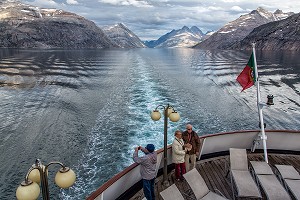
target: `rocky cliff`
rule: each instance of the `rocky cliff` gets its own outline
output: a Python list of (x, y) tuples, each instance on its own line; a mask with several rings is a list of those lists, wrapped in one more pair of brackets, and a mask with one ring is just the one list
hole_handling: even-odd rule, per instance
[(120, 23), (113, 26), (107, 26), (102, 28), (105, 34), (113, 41), (119, 46), (122, 48), (144, 48), (146, 47), (142, 41), (141, 41), (137, 35), (136, 35), (123, 24), (121, 23)]
[(73, 49), (82, 48), (101, 48), (118, 47), (115, 43), (110, 40), (99, 27), (96, 26), (93, 22), (75, 14), (61, 10), (53, 9), (42, 9), (28, 5), (15, 1), (9, 0), (11, 1), (3, 1), (0, 5), (0, 47), (23, 48), (69, 48)]
[(247, 36), (240, 42), (238, 42), (231, 47), (233, 49), (251, 49), (251, 43), (256, 42), (256, 49), (271, 50), (300, 50), (300, 13), (287, 17), (289, 18), (279, 21), (271, 22), (263, 25), (256, 28)]
[(242, 40), (255, 28), (267, 23), (274, 21), (284, 19), (293, 14), (294, 13), (283, 13), (282, 11), (278, 10), (273, 13), (266, 10), (260, 7), (258, 9), (254, 10), (248, 14), (240, 16), (239, 18), (227, 24), (212, 35), (207, 39), (195, 46), (195, 48), (214, 49), (226, 49), (230, 48), (234, 44)]

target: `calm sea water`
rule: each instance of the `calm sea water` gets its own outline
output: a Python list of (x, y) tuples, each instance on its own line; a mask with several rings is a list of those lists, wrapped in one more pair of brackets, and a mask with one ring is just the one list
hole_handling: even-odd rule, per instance
[[(0, 50), (0, 162), (0, 199), (14, 199), (16, 189), (35, 159), (40, 158), (45, 165), (54, 160), (62, 162), (74, 169), (77, 175), (77, 183), (68, 190), (59, 190), (52, 181), (58, 166), (50, 166), (49, 177), (50, 192), (53, 199), (83, 199), (111, 177), (132, 163), (131, 155), (135, 146), (153, 143), (160, 149), (163, 145), (163, 121), (153, 122), (148, 114), (157, 106), (170, 104), (176, 108), (182, 117), (179, 122), (169, 124), (168, 141), (172, 141), (175, 129), (184, 129), (186, 123), (192, 123), (200, 135), (226, 131), (258, 129), (258, 117), (256, 103), (256, 88), (252, 87), (241, 94), (241, 88), (235, 80), (249, 59), (250, 52), (226, 51), (206, 51), (191, 49), (135, 49), (133, 50), (83, 50), (74, 51), (52, 50)], [(256, 52), (261, 84), (261, 95), (265, 101), (268, 94), (274, 94), (275, 106), (264, 109), (264, 116), (268, 129), (300, 129), (300, 65), (299, 52)]]

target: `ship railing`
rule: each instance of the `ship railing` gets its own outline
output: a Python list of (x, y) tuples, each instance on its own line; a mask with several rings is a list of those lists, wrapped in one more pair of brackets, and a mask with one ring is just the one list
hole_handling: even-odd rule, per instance
[[(241, 148), (251, 150), (253, 147), (253, 143), (257, 140), (260, 130), (248, 130), (244, 131), (240, 131), (221, 133), (206, 135), (200, 137), (202, 144), (199, 159), (204, 159), (229, 154), (229, 148)], [(102, 185), (100, 188), (87, 197), (88, 200), (114, 200), (118, 198), (123, 194), (132, 188), (139, 185), (141, 187), (140, 165), (134, 163)], [(300, 141), (300, 131), (286, 130), (265, 130), (268, 137), (267, 143), (268, 151), (278, 151), (286, 153), (294, 153), (299, 154), (300, 150), (299, 139)], [(172, 150), (169, 144), (167, 153), (168, 155), (168, 165), (172, 164)], [(255, 151), (263, 151), (262, 144), (256, 142)], [(158, 156), (162, 156), (163, 152), (163, 148), (157, 151)], [(163, 162), (160, 162), (159, 169), (163, 168)]]

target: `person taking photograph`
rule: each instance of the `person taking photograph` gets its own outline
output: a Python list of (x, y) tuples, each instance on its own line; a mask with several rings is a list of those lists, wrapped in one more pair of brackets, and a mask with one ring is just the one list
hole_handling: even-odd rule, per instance
[[(135, 150), (133, 154), (133, 158), (134, 162), (140, 164), (140, 171), (143, 183), (143, 188), (144, 194), (147, 200), (155, 200), (154, 186), (154, 182), (156, 175), (156, 171), (157, 155), (155, 151), (155, 146), (152, 144), (146, 144), (148, 145), (144, 148), (140, 146), (135, 148)], [(140, 150), (145, 153), (145, 155), (141, 157), (138, 156), (138, 151)]]

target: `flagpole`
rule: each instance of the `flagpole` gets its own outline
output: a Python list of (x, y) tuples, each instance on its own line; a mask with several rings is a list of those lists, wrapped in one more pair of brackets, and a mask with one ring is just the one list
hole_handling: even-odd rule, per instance
[(256, 81), (255, 82), (257, 85), (257, 104), (259, 115), (260, 124), (262, 137), (263, 146), (264, 154), (265, 161), (268, 163), (267, 148), (266, 142), (267, 138), (265, 134), (264, 126), (263, 115), (262, 110), (263, 106), (261, 102), (260, 89), (259, 79), (258, 76), (258, 72), (256, 59), (255, 48), (255, 43), (252, 43), (252, 48), (254, 60), (255, 70), (255, 77)]

